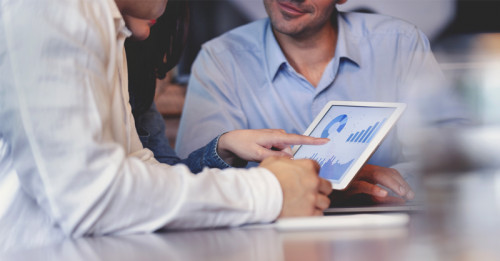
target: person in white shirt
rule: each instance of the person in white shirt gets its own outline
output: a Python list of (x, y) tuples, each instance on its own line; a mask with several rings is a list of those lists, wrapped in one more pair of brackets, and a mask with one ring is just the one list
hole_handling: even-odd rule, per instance
[[(0, 250), (44, 244), (70, 237), (147, 232), (163, 229), (204, 228), (220, 226), (237, 226), (247, 223), (270, 222), (280, 217), (312, 215), (320, 215), (329, 204), (328, 196), (332, 186), (325, 180), (318, 177), (318, 164), (310, 160), (292, 160), (286, 157), (273, 157), (263, 160), (259, 167), (251, 169), (205, 169), (195, 176), (184, 164), (171, 166), (157, 162), (150, 151), (142, 147), (135, 128), (128, 101), (126, 65), (123, 49), (124, 39), (131, 35), (141, 38), (148, 36), (148, 19), (155, 19), (163, 13), (167, 0), (0, 0), (0, 234)], [(235, 156), (258, 161), (271, 154), (286, 155), (290, 143), (308, 143), (319, 144), (325, 141), (284, 133), (278, 130), (240, 130), (222, 135), (216, 148), (221, 157), (228, 160)], [(274, 147), (283, 151), (272, 151)]]

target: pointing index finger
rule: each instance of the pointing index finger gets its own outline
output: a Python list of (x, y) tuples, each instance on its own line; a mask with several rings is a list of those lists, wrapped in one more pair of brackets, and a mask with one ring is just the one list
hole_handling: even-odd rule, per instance
[(327, 138), (319, 138), (302, 135), (296, 134), (287, 134), (285, 135), (280, 135), (277, 139), (281, 145), (285, 146), (290, 145), (321, 145), (325, 144), (331, 140)]

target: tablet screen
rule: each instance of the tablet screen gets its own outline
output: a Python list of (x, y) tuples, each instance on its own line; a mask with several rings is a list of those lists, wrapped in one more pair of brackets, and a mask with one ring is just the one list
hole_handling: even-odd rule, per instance
[[(353, 170), (357, 172), (378, 145), (390, 128), (383, 128), (389, 121), (391, 126), (396, 120), (391, 117), (398, 108), (394, 107), (349, 106), (332, 105), (324, 112), (321, 118), (315, 120), (313, 128), (308, 129), (306, 135), (317, 137), (325, 137), (331, 140), (326, 144), (317, 146), (307, 145), (300, 146), (294, 155), (294, 158), (308, 158), (316, 160), (321, 165), (320, 176), (328, 180), (333, 184), (339, 184), (354, 165), (357, 169)], [(377, 143), (370, 146), (371, 150), (361, 163), (355, 164), (366, 151), (372, 143)], [(385, 132), (381, 137), (376, 135), (380, 133), (381, 129)]]

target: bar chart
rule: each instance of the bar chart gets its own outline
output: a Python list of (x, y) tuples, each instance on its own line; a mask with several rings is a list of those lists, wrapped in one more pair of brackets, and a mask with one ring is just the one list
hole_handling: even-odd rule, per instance
[(371, 140), (376, 134), (380, 128), (384, 123), (386, 121), (385, 117), (382, 121), (378, 121), (374, 124), (363, 130), (359, 131), (355, 131), (350, 134), (346, 140), (346, 143), (369, 143)]

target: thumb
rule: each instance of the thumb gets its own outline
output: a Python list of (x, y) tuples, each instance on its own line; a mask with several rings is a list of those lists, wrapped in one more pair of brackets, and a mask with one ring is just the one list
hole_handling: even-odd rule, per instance
[(287, 153), (288, 155), (288, 156), (292, 157), (293, 156), (291, 147), (289, 146), (288, 146), (284, 149), (280, 151)]
[(286, 156), (291, 157), (293, 156), (291, 147), (288, 145), (284, 145), (286, 146), (277, 147), (279, 146), (274, 146), (269, 150), (275, 151), (282, 152), (286, 153)]
[(264, 149), (264, 148), (260, 150), (259, 157), (255, 160), (259, 162), (269, 157), (284, 157), (291, 158), (292, 155), (291, 154), (284, 151), (276, 151), (268, 149)]

